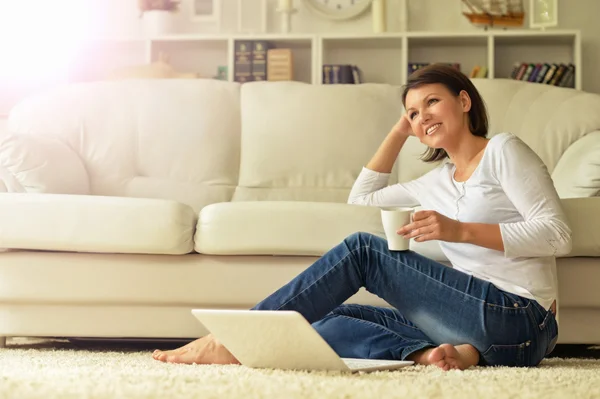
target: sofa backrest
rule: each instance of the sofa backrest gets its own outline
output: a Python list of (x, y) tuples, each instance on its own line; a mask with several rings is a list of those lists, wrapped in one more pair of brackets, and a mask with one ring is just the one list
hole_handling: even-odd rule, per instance
[(211, 203), (230, 200), (238, 181), (240, 145), (240, 117), (239, 84), (212, 80), (132, 80), (116, 82), (104, 82), (73, 85), (27, 99), (14, 108), (9, 118), (9, 130), (20, 135), (39, 137), (54, 137), (67, 144), (82, 160), (89, 177), (90, 193), (96, 195), (160, 198), (174, 199), (191, 205), (197, 210)]
[(295, 82), (263, 82), (243, 85), (241, 91), (242, 127), (240, 177), (233, 201), (268, 200), (346, 202), (351, 188), (361, 169), (371, 158), (393, 125), (402, 114), (401, 94), (399, 89), (388, 85), (366, 84), (358, 86), (348, 85), (313, 85)]
[[(344, 85), (313, 85), (295, 82), (258, 82), (243, 84), (209, 80), (134, 80), (74, 85), (25, 100), (11, 111), (8, 128), (16, 136), (31, 139), (17, 148), (14, 140), (0, 140), (0, 169), (12, 160), (13, 164), (0, 177), (21, 168), (30, 172), (0, 186), (11, 187), (8, 191), (35, 191), (22, 181), (29, 179), (52, 179), (38, 171), (61, 162), (62, 155), (55, 155), (50, 163), (42, 156), (50, 147), (58, 151), (67, 146), (77, 159), (71, 159), (67, 169), (77, 168), (77, 161), (83, 164), (77, 176), (88, 174), (89, 180), (79, 188), (61, 184), (41, 184), (37, 191), (171, 199), (191, 205), (196, 210), (214, 202), (262, 200), (345, 202), (352, 186), (361, 169), (371, 158), (393, 125), (402, 114), (401, 87), (381, 84)], [(600, 95), (544, 85), (508, 80), (473, 79), (487, 104), (490, 117), (490, 136), (505, 131), (513, 132), (531, 146), (547, 165), (562, 197), (600, 195)], [(416, 178), (437, 165), (420, 162), (419, 156), (426, 148), (413, 136), (403, 148), (389, 183)], [(43, 158), (21, 162), (32, 153)], [(51, 137), (61, 145), (45, 143)], [(39, 147), (35, 152), (27, 149), (35, 145)], [(7, 152), (2, 146), (13, 146)], [(66, 167), (61, 166), (60, 179)]]

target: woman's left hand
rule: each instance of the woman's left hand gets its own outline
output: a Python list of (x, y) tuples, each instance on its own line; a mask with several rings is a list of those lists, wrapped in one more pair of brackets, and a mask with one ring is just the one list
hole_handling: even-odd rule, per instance
[(426, 210), (420, 211), (414, 213), (412, 222), (398, 230), (397, 233), (401, 235), (406, 239), (413, 238), (418, 242), (422, 242), (432, 240), (439, 240), (449, 242), (461, 242), (462, 236), (462, 223), (442, 215), (435, 211)]

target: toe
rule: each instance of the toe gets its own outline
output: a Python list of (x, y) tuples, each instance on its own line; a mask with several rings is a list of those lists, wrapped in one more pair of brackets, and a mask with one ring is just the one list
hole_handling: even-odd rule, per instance
[(182, 362), (181, 357), (177, 354), (170, 354), (172, 355), (165, 356), (163, 361), (167, 362), (168, 363), (180, 363)]

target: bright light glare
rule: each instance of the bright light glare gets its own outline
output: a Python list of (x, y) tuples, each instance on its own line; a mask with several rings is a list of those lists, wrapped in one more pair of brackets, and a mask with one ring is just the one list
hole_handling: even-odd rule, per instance
[(0, 80), (9, 80), (13, 83), (20, 84), (43, 83), (58, 82), (66, 79), (69, 66), (82, 40), (86, 35), (86, 24), (89, 12), (88, 1), (82, 0), (0, 0)]

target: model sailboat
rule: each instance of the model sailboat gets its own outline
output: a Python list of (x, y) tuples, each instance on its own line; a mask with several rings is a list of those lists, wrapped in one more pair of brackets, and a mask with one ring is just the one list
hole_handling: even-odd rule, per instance
[(507, 27), (515, 27), (522, 26), (524, 21), (524, 11), (523, 0), (462, 0), (468, 11), (462, 13), (474, 24), (479, 25)]

